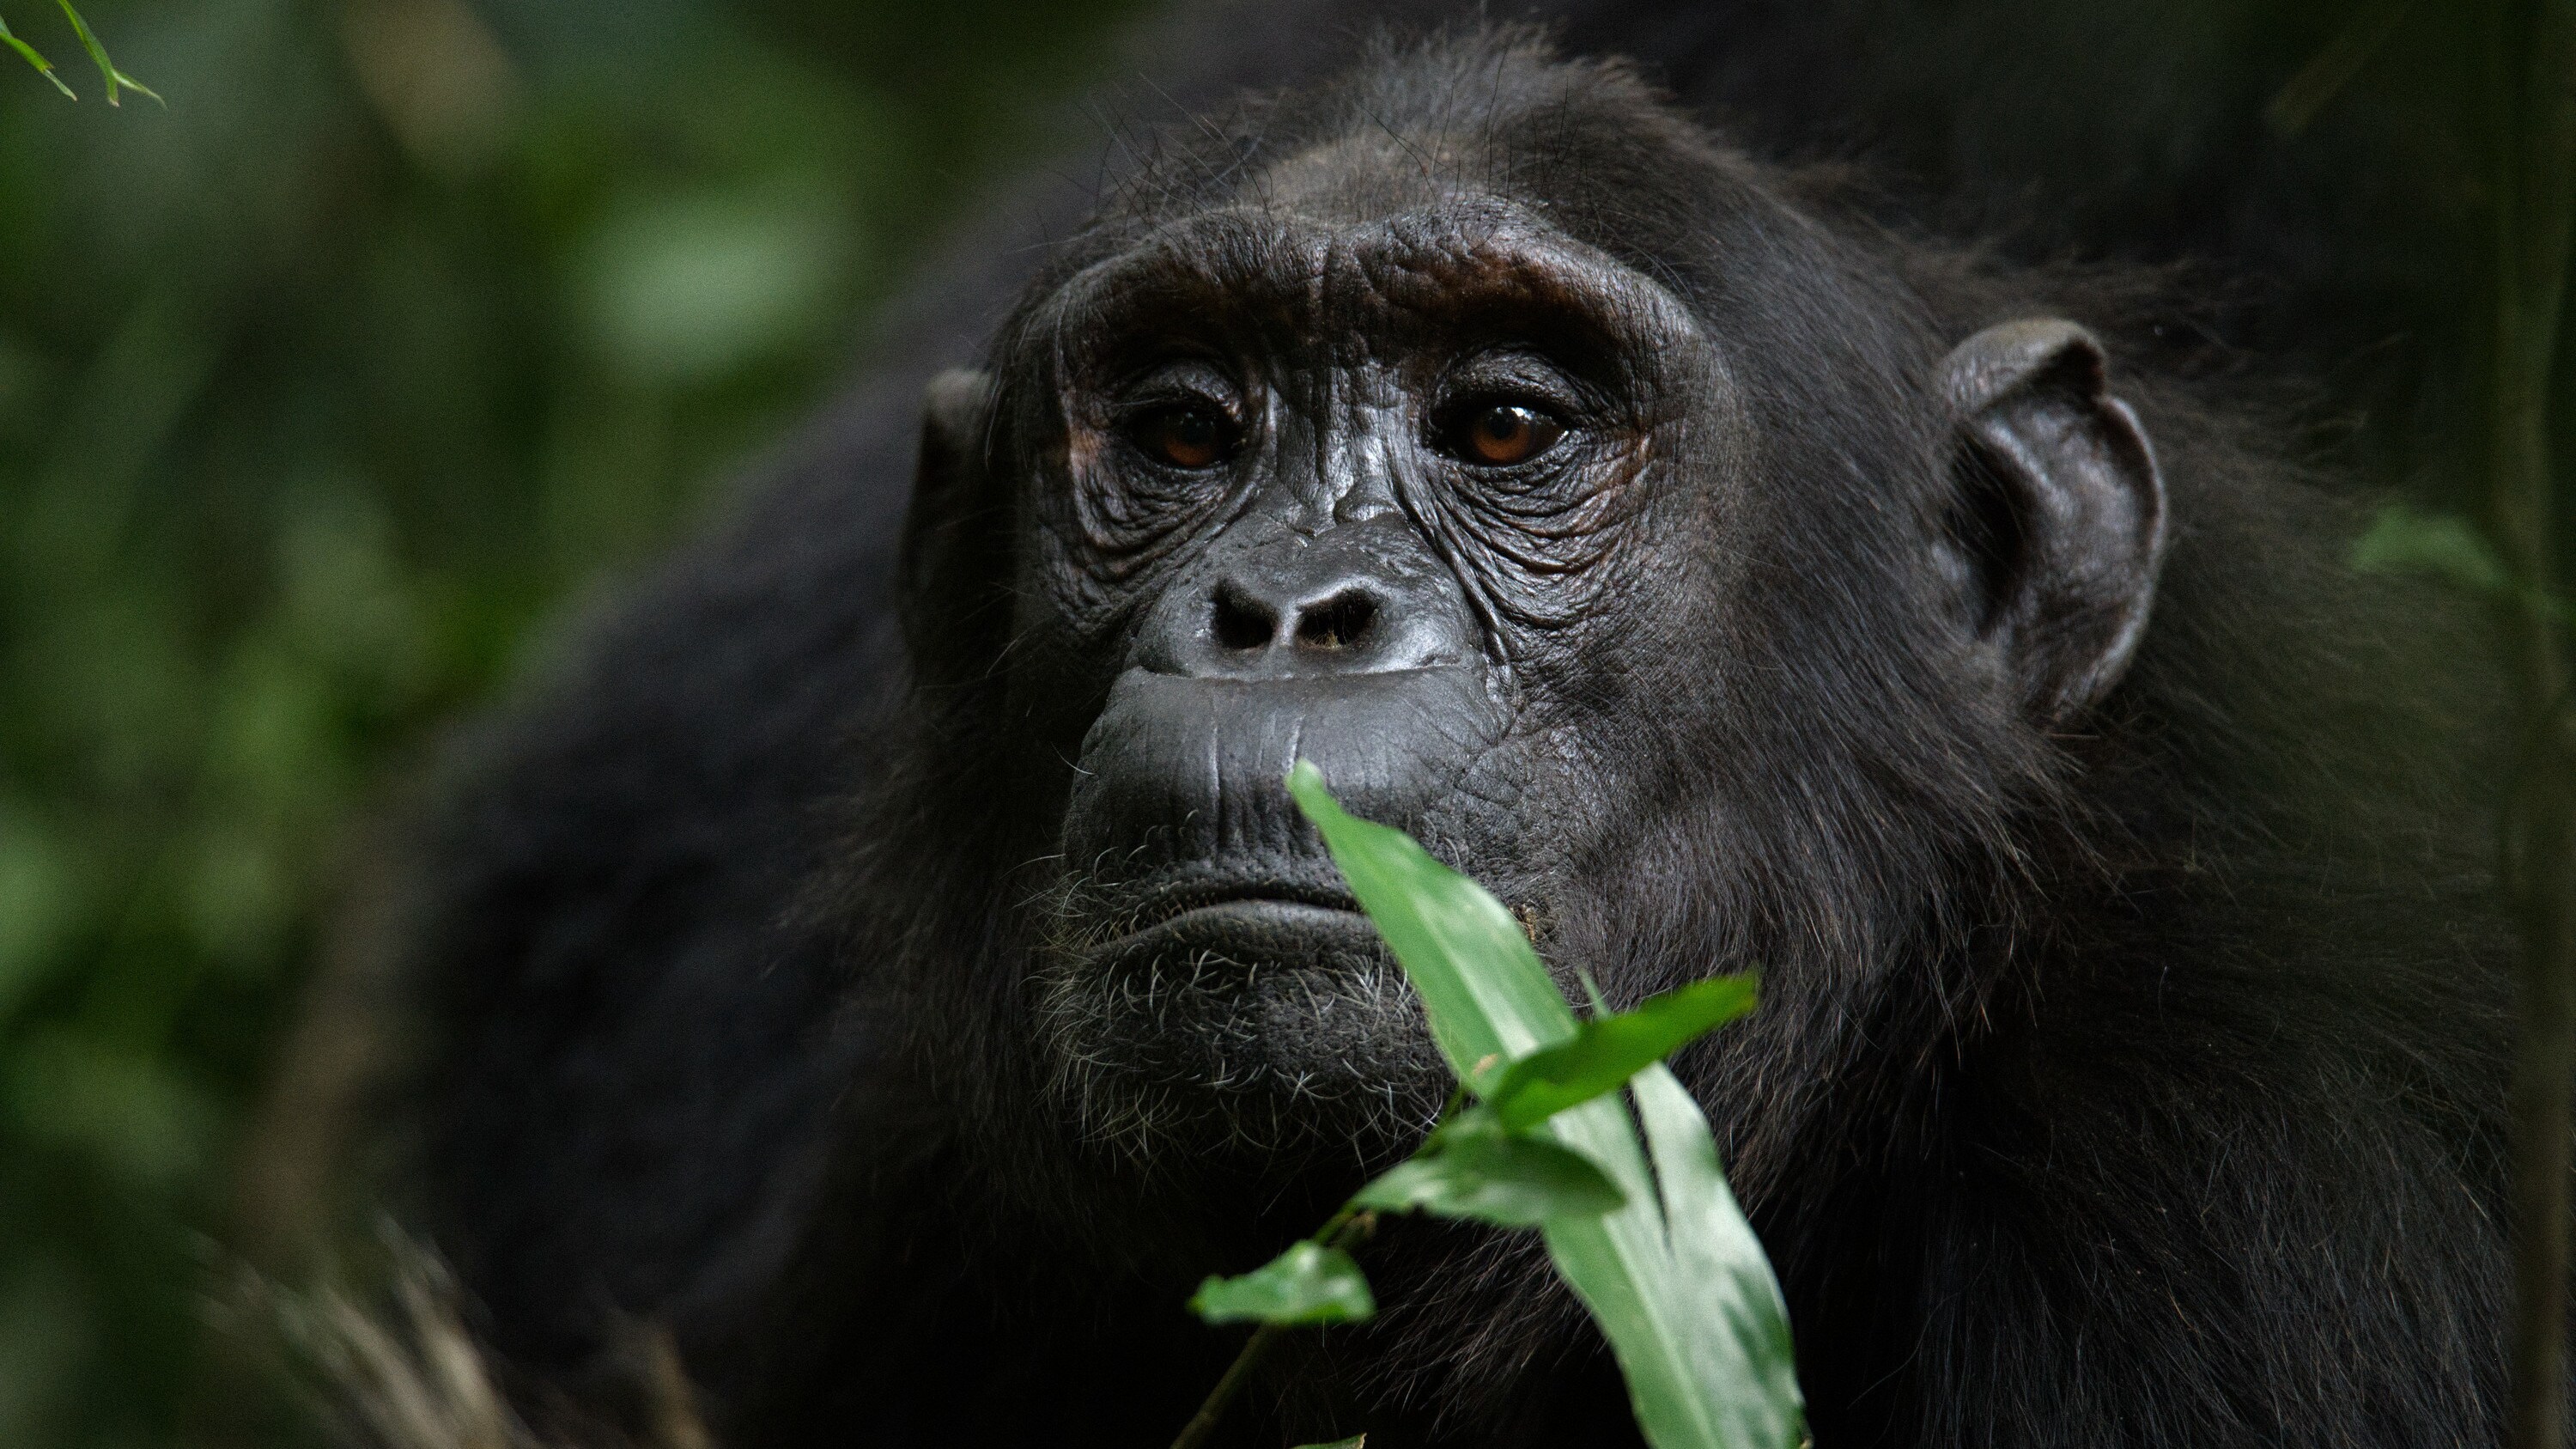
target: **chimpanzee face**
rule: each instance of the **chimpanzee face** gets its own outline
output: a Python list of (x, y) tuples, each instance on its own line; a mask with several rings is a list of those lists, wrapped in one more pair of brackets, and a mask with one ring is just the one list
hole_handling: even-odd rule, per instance
[[(1027, 739), (1026, 799), (1061, 853), (1029, 990), (1035, 1026), (1069, 1104), (1102, 1130), (1123, 1132), (1210, 1112), (1248, 1136), (1247, 1100), (1293, 1114), (1335, 1099), (1418, 1112), (1441, 1084), (1415, 1005), (1282, 782), (1303, 757), (1355, 813), (1399, 825), (1504, 897), (1545, 945), (1566, 908), (1613, 895), (1623, 827), (1654, 812), (1675, 751), (1730, 749), (1725, 719), (1806, 706), (1770, 687), (1801, 588), (1763, 589), (1762, 569), (1798, 566), (1770, 541), (1807, 501), (1765, 471), (1795, 451), (1768, 449), (1739, 378), (1760, 338), (1725, 335), (1671, 290), (1518, 200), (1433, 185), (1378, 152), (1292, 161), (1250, 198), (1159, 223), (1062, 279), (1024, 315), (996, 381), (962, 389), (950, 433), (982, 429), (985, 487), (1008, 499), (1009, 638), (998, 659), (1007, 727)], [(1917, 528), (1921, 565), (1876, 585), (1900, 607), (1956, 618), (1962, 670), (2005, 628), (2039, 558), (1989, 559), (1918, 492), (1939, 469), (1895, 468), (1884, 500)], [(2054, 330), (1977, 374), (1989, 394), (2092, 344), (2062, 323)], [(2128, 499), (2128, 532), (2158, 518), (2141, 440), (2102, 493)], [(2110, 413), (2049, 405), (2040, 430), (2092, 427)], [(2013, 649), (1994, 642), (1988, 672), (2009, 693)], [(2024, 460), (2044, 473), (2067, 454), (2059, 436)]]
[(1360, 219), (1269, 210), (1207, 214), (1075, 278), (1053, 307), (1052, 427), (1030, 478), (1020, 629), (1084, 681), (1067, 690), (1054, 668), (1031, 688), (1106, 700), (1081, 730), (1062, 838), (1070, 884), (1046, 1000), (1100, 1050), (1105, 1038), (1143, 1070), (1229, 1084), (1293, 1083), (1314, 1094), (1401, 1081), (1425, 1068), (1418, 1022), (1365, 921), (1281, 786), (1293, 761), (1310, 758), (1352, 809), (1412, 830), (1537, 916), (1565, 843), (1597, 828), (1572, 742), (1553, 741), (1628, 655), (1601, 636), (1656, 616), (1656, 590), (1711, 585), (1705, 548), (1674, 548), (1730, 484), (1722, 443), (1735, 429), (1724, 373), (1688, 311), (1658, 287), (1510, 206), (1479, 199)]

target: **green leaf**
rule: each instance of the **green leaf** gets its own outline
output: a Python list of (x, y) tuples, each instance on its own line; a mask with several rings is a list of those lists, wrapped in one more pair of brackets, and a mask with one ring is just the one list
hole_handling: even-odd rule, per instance
[(108, 104), (119, 106), (119, 88), (133, 90), (166, 107), (166, 103), (158, 94), (115, 67), (103, 46), (70, 0), (58, 0), (59, 6), (69, 20), (82, 44), (106, 82)]
[(4, 20), (0, 22), (0, 43), (15, 51), (48, 80), (67, 98), (77, 99), (76, 94), (55, 72), (53, 65), (30, 45), (10, 32)]
[(1637, 1073), (1706, 1033), (1749, 1012), (1756, 1003), (1755, 979), (1748, 973), (1708, 979), (1652, 997), (1631, 1011), (1581, 1022), (1575, 1040), (1541, 1050), (1490, 1073), (1481, 1094), (1506, 1131), (1520, 1131), (1566, 1109), (1618, 1089)]
[(1592, 1162), (1551, 1140), (1506, 1134), (1491, 1114), (1481, 1110), (1439, 1131), (1420, 1153), (1371, 1182), (1352, 1199), (1355, 1206), (1393, 1211), (1423, 1211), (1510, 1227), (1536, 1227), (1550, 1218), (1596, 1216), (1620, 1209), (1626, 1197)]
[(1375, 1315), (1376, 1306), (1365, 1276), (1347, 1252), (1303, 1240), (1260, 1269), (1233, 1278), (1208, 1277), (1188, 1305), (1203, 1319), (1212, 1323), (1255, 1321), (1283, 1325), (1308, 1325), (1363, 1321)]
[(1511, 1060), (1576, 1037), (1578, 1021), (1511, 914), (1481, 887), (1435, 860), (1405, 833), (1351, 816), (1339, 808), (1312, 762), (1299, 760), (1288, 776), (1288, 789), (1319, 831), (1350, 886), (1423, 999), (1434, 1039), (1463, 1080), (1487, 1057)]
[(2352, 566), (2365, 572), (2394, 572), (2430, 575), (2471, 593), (2490, 596), (2513, 593), (2515, 584), (2510, 572), (2483, 536), (2466, 520), (2455, 515), (2422, 513), (2404, 504), (2391, 504), (2382, 509), (2352, 551)]
[(2405, 573), (2428, 576), (2473, 595), (2519, 605), (2541, 619), (2563, 627), (2576, 625), (2576, 612), (2565, 600), (2548, 595), (2515, 575), (2479, 530), (2463, 518), (2454, 515), (2421, 513), (2403, 504), (2384, 506), (2352, 551), (2351, 566), (2365, 572)]
[[(1654, 1166), (1667, 1175), (1658, 1196), (1629, 1113), (1617, 1096), (1606, 1096), (1553, 1117), (1545, 1129), (1602, 1162), (1632, 1199), (1631, 1208), (1597, 1219), (1552, 1220), (1541, 1228), (1552, 1260), (1602, 1328), (1622, 1369), (1639, 1426), (1655, 1449), (1789, 1449), (1803, 1438), (1803, 1402), (1786, 1349), (1786, 1310), (1760, 1245), (1738, 1212), (1713, 1210), (1688, 1169), (1697, 1160), (1715, 1171), (1715, 1149), (1703, 1120), (1676, 1081), (1667, 1095), (1653, 1085), (1672, 1078), (1658, 1065), (1640, 1074), (1634, 1084), (1659, 1134)], [(1691, 1109), (1689, 1123), (1680, 1122), (1670, 1095)], [(1777, 1324), (1777, 1331), (1746, 1332), (1746, 1325)], [(1694, 1125), (1699, 1141), (1685, 1146)]]
[(1786, 1308), (1769, 1263), (1726, 1181), (1710, 1130), (1696, 1102), (1668, 1069), (1658, 1063), (1639, 1073), (1630, 1085), (1660, 1186), (1671, 1246), (1684, 1280), (1715, 1290), (1706, 1297), (1724, 1324), (1725, 1334), (1709, 1345), (1704, 1374), (1732, 1379), (1737, 1387), (1720, 1398), (1730, 1443), (1792, 1445), (1804, 1437), (1803, 1411)]
[(1364, 1449), (1367, 1435), (1363, 1434), (1349, 1438), (1336, 1441), (1299, 1446), (1299, 1449)]
[[(1554, 1264), (1602, 1328), (1626, 1379), (1638, 1423), (1655, 1449), (1791, 1449), (1802, 1438), (1803, 1405), (1786, 1352), (1786, 1317), (1776, 1282), (1742, 1214), (1711, 1191), (1724, 1185), (1705, 1119), (1659, 1065), (1633, 1079), (1655, 1135), (1655, 1166), (1668, 1176), (1660, 1195), (1637, 1127), (1620, 1096), (1608, 1093), (1557, 1113), (1535, 1129), (1596, 1163), (1626, 1196), (1626, 1207), (1598, 1217), (1551, 1217), (1540, 1227)], [(1433, 1037), (1463, 1080), (1488, 1056), (1513, 1059), (1578, 1036), (1573, 1012), (1505, 910), (1471, 882), (1442, 867), (1400, 832), (1352, 818), (1332, 801), (1313, 765), (1300, 761), (1289, 785), (1425, 1003)]]

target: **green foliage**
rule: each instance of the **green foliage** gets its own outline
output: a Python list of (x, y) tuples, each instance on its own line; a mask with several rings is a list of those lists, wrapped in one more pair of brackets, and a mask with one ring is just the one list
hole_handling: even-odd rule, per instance
[[(1538, 1226), (1558, 1270), (1594, 1315), (1624, 1371), (1639, 1424), (1656, 1449), (1788, 1449), (1803, 1438), (1803, 1413), (1783, 1300), (1760, 1246), (1727, 1187), (1705, 1118), (1659, 1058), (1752, 1006), (1752, 982), (1730, 977), (1656, 998), (1634, 1012), (1582, 1024), (1507, 909), (1473, 882), (1442, 865), (1402, 832), (1352, 817), (1334, 801), (1313, 764), (1298, 761), (1287, 784), (1423, 1001), (1431, 1031), (1462, 1082), (1492, 1084), (1483, 1104), (1449, 1112), (1418, 1154), (1365, 1187), (1302, 1251), (1338, 1243), (1363, 1209), (1423, 1209), (1510, 1226)], [(1634, 1120), (1615, 1093), (1624, 1081), (1637, 1102)], [(1218, 1409), (1238, 1372), (1210, 1399)]]
[[(68, 0), (56, 0), (86, 52), (99, 70), (106, 85), (108, 105), (119, 106), (121, 90), (132, 90), (161, 104), (160, 96), (116, 67), (84, 17)], [(65, 98), (77, 99), (76, 94), (39, 52), (10, 32), (4, 22), (0, 22), (0, 42), (15, 51), (48, 80)]]
[(1376, 1307), (1369, 1285), (1355, 1261), (1343, 1250), (1303, 1240), (1257, 1271), (1230, 1278), (1207, 1277), (1188, 1306), (1210, 1323), (1254, 1321), (1290, 1326), (1362, 1321), (1374, 1316)]
[(59, 7), (70, 22), (83, 47), (99, 71), (106, 86), (106, 98), (110, 106), (120, 106), (120, 90), (131, 90), (166, 106), (161, 97), (117, 68), (80, 12), (67, 0), (58, 0)]
[(2424, 513), (2400, 502), (2384, 506), (2352, 549), (2351, 564), (2360, 571), (2410, 574), (2435, 580), (2465, 594), (2529, 610), (2536, 617), (2564, 627), (2576, 620), (2565, 601), (2551, 597), (2515, 576), (2488, 540), (2466, 519), (2454, 514)]
[(324, 1067), (369, 1048), (364, 1021), (296, 1006), (318, 970), (368, 995), (371, 958), (340, 945), (377, 908), (385, 871), (373, 823), (418, 782), (447, 722), (504, 686), (547, 617), (641, 565), (701, 508), (711, 485), (830, 393), (866, 318), (993, 166), (1052, 155), (1048, 108), (1090, 76), (1097, 36), (1128, 0), (963, 0), (939, 7), (586, 0), (494, 7), (463, 0), (206, 0), (181, 6), (75, 0), (120, 67), (170, 98), (169, 118), (70, 104), (6, 60), (0, 86), (0, 1162), (0, 1444), (12, 1449), (120, 1449), (169, 1443), (292, 1449), (300, 1406), (267, 1398), (203, 1328), (223, 1253), (267, 1254), (325, 1210), (306, 1185), (341, 1105)]
[(56, 74), (52, 65), (44, 56), (9, 30), (4, 20), (0, 20), (0, 45), (5, 45), (16, 52), (49, 81), (66, 98), (77, 99), (76, 94), (60, 76)]
[(1462, 1080), (1471, 1078), (1479, 1063), (1511, 1061), (1578, 1036), (1576, 1017), (1511, 913), (1481, 888), (1437, 861), (1401, 831), (1357, 819), (1341, 809), (1312, 762), (1299, 761), (1288, 777), (1288, 790), (1319, 831), (1354, 893), (1422, 998), (1433, 1037)]
[(2410, 573), (2433, 577), (2469, 593), (2489, 596), (2509, 593), (2515, 584), (2500, 557), (2467, 520), (2456, 515), (2423, 513), (2403, 503), (2385, 505), (2353, 548), (2352, 565), (2364, 571)]
[(1553, 1217), (1595, 1217), (1618, 1210), (1626, 1202), (1623, 1192), (1586, 1158), (1544, 1138), (1508, 1131), (1493, 1112), (1479, 1108), (1456, 1115), (1436, 1129), (1420, 1153), (1366, 1185), (1351, 1201), (1360, 1208), (1403, 1212), (1419, 1210), (1511, 1228), (1537, 1227)]
[(1477, 1088), (1506, 1131), (1517, 1131), (1625, 1085), (1636, 1074), (1711, 1030), (1751, 1011), (1757, 998), (1755, 980), (1747, 974), (1707, 979), (1650, 998), (1631, 1011), (1581, 1022), (1575, 1040), (1533, 1053), (1486, 1074), (1491, 1084)]

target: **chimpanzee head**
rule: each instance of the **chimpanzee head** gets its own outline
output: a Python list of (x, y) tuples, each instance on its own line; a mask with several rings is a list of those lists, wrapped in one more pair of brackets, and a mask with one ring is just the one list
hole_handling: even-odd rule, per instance
[(905, 561), (906, 625), (919, 680), (996, 783), (1024, 870), (1015, 1003), (1062, 1107), (1093, 1133), (1206, 1130), (1266, 1142), (1292, 1123), (1344, 1136), (1436, 1104), (1444, 1084), (1409, 993), (1281, 783), (1302, 756), (1356, 813), (1401, 826), (1510, 904), (1560, 971), (1589, 970), (1614, 999), (1746, 965), (1767, 968), (1772, 1038), (1811, 1029), (1890, 972), (1940, 977), (1979, 877), (2016, 858), (2018, 823), (2059, 768), (2050, 739), (2115, 684), (2145, 624), (2164, 534), (2163, 489), (2147, 442), (2084, 329), (2044, 315), (1950, 315), (1860, 237), (1818, 221), (1789, 188), (1674, 115), (1617, 67), (1561, 64), (1518, 40), (1385, 68), (1174, 142), (1065, 253), (1013, 315), (986, 370), (935, 385)]

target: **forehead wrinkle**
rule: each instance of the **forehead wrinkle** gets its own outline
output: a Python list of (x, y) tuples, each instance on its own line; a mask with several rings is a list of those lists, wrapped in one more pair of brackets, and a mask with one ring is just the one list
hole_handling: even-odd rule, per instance
[(1057, 287), (1046, 309), (1046, 328), (1062, 336), (1096, 336), (1103, 325), (1133, 321), (1124, 313), (1159, 306), (1250, 305), (1283, 303), (1281, 279), (1302, 277), (1321, 268), (1321, 238), (1303, 235), (1252, 209), (1220, 208), (1157, 225), (1127, 245), (1080, 268)]

